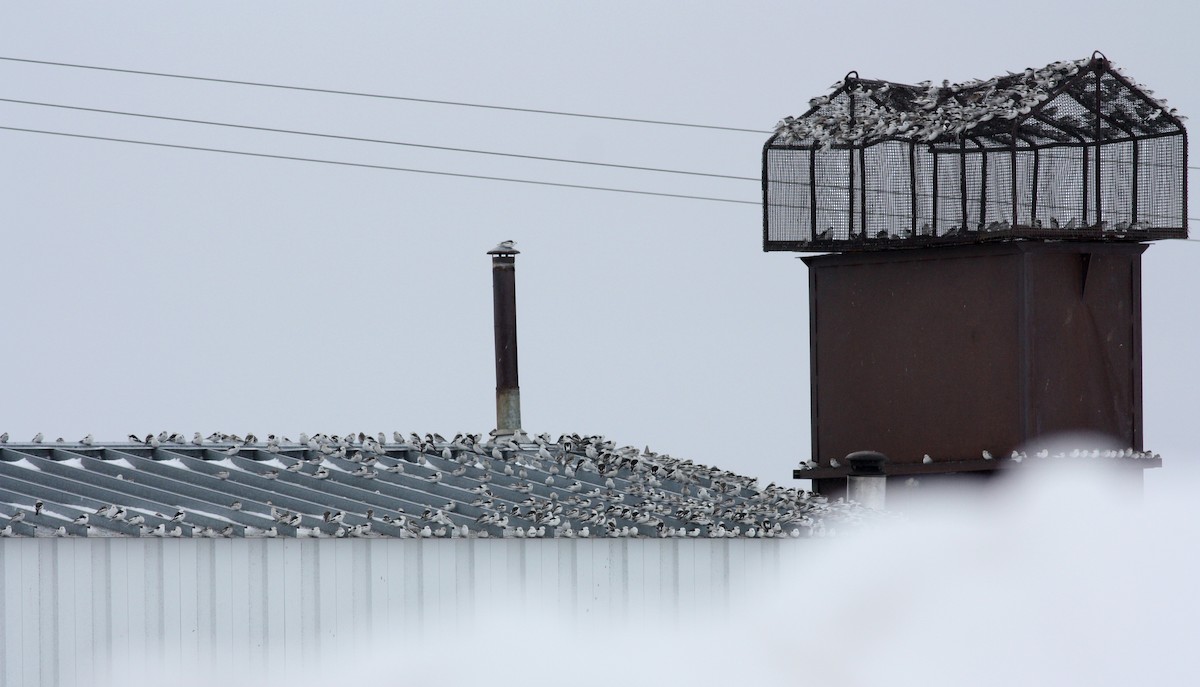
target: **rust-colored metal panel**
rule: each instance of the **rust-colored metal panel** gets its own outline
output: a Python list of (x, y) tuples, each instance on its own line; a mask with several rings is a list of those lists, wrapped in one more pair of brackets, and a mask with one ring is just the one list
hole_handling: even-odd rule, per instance
[(1140, 255), (1145, 245), (1026, 241), (898, 252), (836, 254), (804, 258), (810, 269), (810, 289), (813, 457), (823, 467), (855, 450), (881, 450), (892, 463), (921, 464), (924, 455), (959, 465), (978, 462), (984, 449), (1000, 457), (1044, 434), (1074, 429), (1103, 432), (1124, 445), (1141, 449)]
[(1008, 246), (971, 246), (966, 248), (857, 255), (829, 255), (805, 260), (812, 271), (811, 309), (814, 399), (813, 408), (814, 455), (822, 466), (855, 450), (880, 450), (894, 462), (920, 462), (925, 452), (943, 459), (963, 460), (980, 455), (981, 446), (1012, 447), (1019, 441), (1020, 407), (1018, 395), (1020, 302), (1018, 289), (1021, 254)]
[(1143, 246), (1099, 246), (1084, 244), (1065, 244), (1027, 252), (1027, 269), (1032, 298), (1029, 303), (1029, 367), (1030, 373), (1029, 434), (1031, 438), (1050, 432), (1081, 430), (1105, 433), (1125, 446), (1141, 449), (1140, 348), (1140, 296), (1135, 286)]

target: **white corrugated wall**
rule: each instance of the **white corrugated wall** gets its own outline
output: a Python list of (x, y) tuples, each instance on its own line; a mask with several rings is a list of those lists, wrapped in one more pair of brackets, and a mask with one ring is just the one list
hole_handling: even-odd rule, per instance
[(483, 603), (500, 600), (524, 604), (549, 603), (571, 615), (623, 621), (643, 616), (685, 618), (691, 608), (720, 608), (742, 585), (774, 582), (779, 574), (781, 549), (805, 546), (806, 542), (767, 540), (554, 539), (550, 540), (244, 539), (29, 538), (0, 540), (0, 687), (106, 685), (112, 662), (137, 665), (142, 657), (156, 657), (181, 670), (197, 670), (217, 656), (269, 670), (293, 666), (354, 635), (400, 632), (434, 623), (465, 624)]

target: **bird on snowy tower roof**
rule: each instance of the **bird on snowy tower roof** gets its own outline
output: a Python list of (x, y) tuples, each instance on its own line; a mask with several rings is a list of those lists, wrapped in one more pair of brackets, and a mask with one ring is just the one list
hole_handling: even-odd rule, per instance
[(783, 118), (763, 148), (764, 249), (768, 251), (826, 252), (863, 251), (1020, 239), (1133, 241), (1186, 237), (1186, 134), (1184, 117), (1097, 52), (1089, 58), (1058, 62), (983, 80), (923, 82), (913, 85), (862, 78), (854, 71), (832, 86), (832, 92), (812, 99), (804, 115)]

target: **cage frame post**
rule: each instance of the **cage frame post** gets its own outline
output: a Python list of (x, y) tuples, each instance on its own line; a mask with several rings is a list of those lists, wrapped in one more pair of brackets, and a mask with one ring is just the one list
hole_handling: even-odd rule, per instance
[(814, 241), (818, 235), (817, 214), (816, 172), (816, 151), (815, 147), (810, 147), (808, 151), (809, 153), (809, 187), (810, 205), (811, 231)]
[(969, 231), (968, 212), (968, 203), (969, 197), (966, 170), (966, 139), (960, 136), (959, 142), (960, 158), (960, 193), (961, 215), (960, 230), (964, 235)]
[(1095, 183), (1096, 227), (1103, 228), (1103, 211), (1102, 188), (1103, 184), (1102, 165), (1103, 134), (1102, 125), (1103, 117), (1101, 109), (1101, 83), (1104, 72), (1102, 60), (1096, 62), (1095, 71), (1095, 93), (1094, 104), (1095, 130), (1094, 135), (1096, 150), (1094, 165)]
[(918, 211), (917, 207), (918, 201), (916, 183), (916, 143), (910, 142), (908, 147), (909, 157), (909, 176), (911, 231), (911, 237), (914, 238), (918, 235)]

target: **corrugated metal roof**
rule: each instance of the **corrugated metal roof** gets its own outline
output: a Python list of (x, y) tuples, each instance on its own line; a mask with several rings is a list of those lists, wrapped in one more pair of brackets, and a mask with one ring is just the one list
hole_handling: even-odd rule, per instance
[(97, 444), (89, 437), (80, 442), (3, 444), (0, 448), (0, 522), (4, 536), (112, 536), (247, 537), (255, 536), (512, 537), (648, 536), (652, 537), (797, 536), (820, 532), (829, 517), (854, 517), (858, 511), (851, 504), (831, 503), (816, 494), (771, 485), (761, 489), (752, 478), (631, 447), (620, 448), (599, 436), (528, 437), (428, 436), (301, 436), (298, 441), (212, 435), (209, 440), (162, 434), (134, 442)]

